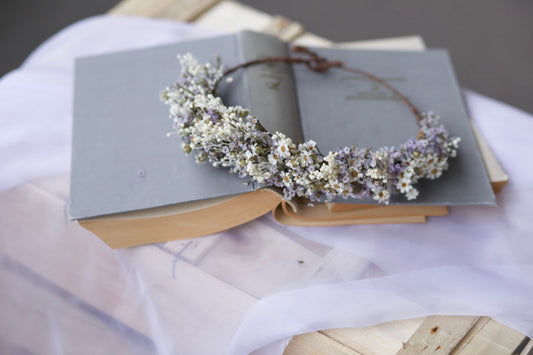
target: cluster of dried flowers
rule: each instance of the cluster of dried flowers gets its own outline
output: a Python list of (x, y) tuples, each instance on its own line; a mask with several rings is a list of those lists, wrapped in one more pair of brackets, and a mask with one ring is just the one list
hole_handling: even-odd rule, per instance
[(447, 131), (439, 121), (439, 117), (431, 113), (423, 113), (418, 137), (410, 139), (399, 147), (385, 147), (374, 150), (352, 146), (331, 151), (324, 157), (313, 140), (297, 144), (280, 132), (272, 134), (264, 129), (258, 120), (245, 109), (238, 106), (227, 107), (214, 92), (217, 84), (223, 77), (222, 64), (199, 64), (192, 55), (178, 56), (182, 65), (182, 74), (174, 86), (165, 89), (161, 94), (161, 99), (170, 106), (170, 116), (173, 120), (176, 131), (183, 139), (182, 148), (185, 153), (196, 152), (196, 160), (200, 163), (208, 161), (215, 167), (225, 167), (242, 178), (249, 177), (258, 183), (273, 186), (282, 190), (285, 198), (289, 200), (298, 197), (307, 198), (310, 202), (329, 201), (336, 196), (359, 198), (371, 197), (387, 205), (392, 194), (404, 194), (409, 200), (417, 198), (419, 192), (414, 186), (420, 178), (437, 179), (448, 167), (448, 157), (456, 157), (459, 138), (450, 138)]

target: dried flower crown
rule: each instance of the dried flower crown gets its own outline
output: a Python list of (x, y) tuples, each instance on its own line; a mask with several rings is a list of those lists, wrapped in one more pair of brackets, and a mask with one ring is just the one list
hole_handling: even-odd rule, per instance
[[(161, 99), (170, 106), (170, 116), (173, 120), (176, 133), (183, 139), (182, 148), (186, 154), (196, 151), (196, 162), (201, 163), (208, 161), (215, 167), (225, 167), (242, 178), (249, 177), (258, 183), (279, 188), (287, 201), (297, 197), (308, 199), (309, 203), (329, 201), (338, 196), (346, 198), (373, 198), (387, 205), (392, 194), (404, 194), (408, 200), (416, 199), (419, 192), (414, 186), (420, 178), (437, 179), (448, 167), (448, 158), (456, 156), (459, 138), (451, 138), (437, 116), (430, 112), (421, 114), (404, 96), (382, 79), (358, 69), (346, 67), (342, 62), (330, 62), (303, 47), (293, 47), (296, 51), (309, 56), (288, 58), (270, 57), (244, 63), (225, 71), (219, 60), (215, 65), (209, 63), (201, 64), (190, 54), (178, 56), (182, 66), (181, 76), (174, 86), (165, 89), (161, 94)], [(313, 139), (303, 143), (296, 143), (281, 132), (269, 133), (248, 110), (239, 106), (226, 106), (216, 94), (217, 85), (223, 77), (241, 68), (256, 64), (274, 61), (305, 64), (314, 71), (323, 72), (333, 66), (363, 75), (387, 87), (407, 105), (416, 117), (419, 127), (417, 138), (411, 138), (398, 147), (383, 147), (375, 150), (353, 146), (340, 148), (323, 156)]]

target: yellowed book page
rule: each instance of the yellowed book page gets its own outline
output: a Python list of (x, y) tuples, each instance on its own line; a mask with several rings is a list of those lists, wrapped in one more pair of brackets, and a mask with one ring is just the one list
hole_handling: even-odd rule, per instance
[(378, 206), (378, 208), (363, 208), (338, 212), (331, 212), (325, 204), (319, 204), (312, 207), (303, 204), (299, 204), (296, 212), (292, 208), (282, 201), (282, 208), (285, 213), (293, 218), (320, 221), (344, 220), (348, 219), (371, 218), (397, 217), (404, 216), (442, 216), (448, 213), (447, 207), (441, 206), (422, 206), (412, 205), (406, 206), (402, 205), (382, 206)]
[(389, 217), (367, 218), (358, 218), (334, 220), (319, 220), (295, 218), (285, 213), (285, 212), (280, 204), (273, 212), (273, 216), (278, 222), (286, 225), (301, 226), (325, 226), (348, 225), (380, 224), (416, 223), (426, 223), (426, 216), (411, 216)]
[(239, 195), (222, 203), (216, 204), (206, 208), (179, 214), (136, 218), (113, 219), (90, 221), (80, 221), (80, 225), (94, 233), (112, 248), (119, 248), (144, 244), (157, 243), (172, 240), (186, 239), (210, 234), (222, 231), (250, 221), (259, 217), (270, 211), (280, 203), (281, 197), (273, 192), (266, 190), (258, 190), (251, 193)]

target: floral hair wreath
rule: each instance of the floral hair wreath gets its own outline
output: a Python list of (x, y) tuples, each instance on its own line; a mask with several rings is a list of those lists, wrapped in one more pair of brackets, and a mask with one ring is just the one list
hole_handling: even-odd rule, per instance
[[(456, 157), (459, 138), (451, 138), (445, 128), (439, 121), (439, 117), (432, 112), (420, 113), (404, 96), (382, 79), (358, 69), (346, 67), (342, 62), (330, 62), (303, 47), (296, 46), (292, 49), (309, 57), (269, 57), (248, 62), (224, 71), (219, 59), (215, 65), (209, 63), (201, 64), (190, 54), (178, 57), (182, 66), (181, 76), (174, 86), (165, 89), (161, 94), (161, 99), (170, 106), (170, 117), (174, 122), (175, 132), (183, 139), (182, 148), (186, 154), (196, 151), (196, 162), (201, 163), (208, 161), (215, 167), (225, 167), (242, 178), (249, 177), (255, 182), (280, 189), (285, 199), (290, 200), (296, 197), (307, 199), (311, 203), (329, 201), (336, 197), (366, 198), (371, 197), (387, 205), (392, 194), (404, 194), (408, 200), (416, 199), (419, 192), (414, 186), (420, 178), (437, 179), (448, 167), (448, 157)], [(239, 106), (226, 106), (216, 94), (217, 85), (223, 77), (241, 68), (265, 62), (287, 62), (293, 64), (306, 64), (312, 71), (325, 72), (331, 67), (336, 67), (363, 75), (387, 87), (409, 107), (417, 119), (419, 129), (417, 138), (411, 138), (398, 147), (383, 147), (375, 150), (353, 146), (340, 148), (323, 156), (313, 139), (299, 144), (280, 132), (269, 133), (248, 110)]]

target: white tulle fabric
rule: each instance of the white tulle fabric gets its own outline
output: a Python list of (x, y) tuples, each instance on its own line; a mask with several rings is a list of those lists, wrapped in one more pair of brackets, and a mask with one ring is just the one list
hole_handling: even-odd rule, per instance
[(391, 225), (302, 228), (278, 226), (269, 215), (224, 233), (188, 240), (112, 251), (88, 231), (67, 220), (73, 73), (73, 57), (150, 46), (211, 35), (214, 31), (169, 21), (116, 17), (96, 17), (74, 24), (45, 42), (17, 69), (0, 80), (0, 284), (0, 348), (8, 352), (31, 351), (38, 353), (213, 354), (282, 353), (291, 335), (329, 328), (366, 326), (388, 321), (433, 315), (487, 315), (530, 336), (533, 331), (533, 203), (533, 159), (532, 148), (533, 116), (470, 91), (465, 93), (471, 115), (509, 175), (510, 182), (497, 197), (498, 207), (453, 207), (447, 217), (433, 218), (423, 225)]

